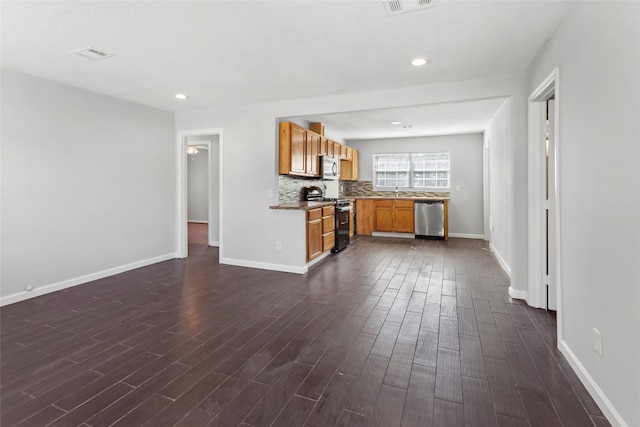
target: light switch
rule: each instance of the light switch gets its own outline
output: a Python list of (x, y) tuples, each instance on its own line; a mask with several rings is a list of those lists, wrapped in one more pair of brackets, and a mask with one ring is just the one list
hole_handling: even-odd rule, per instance
[(456, 191), (460, 191), (461, 190), (461, 186), (460, 185), (456, 185), (455, 189)]
[(268, 190), (267, 188), (267, 197), (269, 198), (273, 198), (273, 189), (269, 188)]

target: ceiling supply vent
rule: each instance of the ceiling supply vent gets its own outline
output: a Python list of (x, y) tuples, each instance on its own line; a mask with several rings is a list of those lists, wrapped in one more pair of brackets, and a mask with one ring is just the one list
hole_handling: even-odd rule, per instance
[(91, 47), (85, 48), (69, 52), (69, 54), (78, 56), (91, 61), (96, 61), (109, 58), (115, 55), (107, 53)]
[(386, 12), (388, 16), (392, 16), (433, 7), (433, 0), (383, 0)]

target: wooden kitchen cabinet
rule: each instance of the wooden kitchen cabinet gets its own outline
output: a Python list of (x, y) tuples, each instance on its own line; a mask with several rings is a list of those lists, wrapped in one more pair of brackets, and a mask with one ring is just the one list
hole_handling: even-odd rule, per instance
[(305, 169), (307, 175), (312, 176), (320, 176), (319, 156), (320, 146), (320, 135), (316, 134), (312, 132), (308, 131), (307, 134), (307, 139)]
[(307, 233), (307, 261), (310, 261), (323, 253), (323, 233), (322, 208), (318, 208), (307, 211), (307, 223), (306, 227)]
[(373, 231), (385, 232), (408, 233), (414, 233), (415, 226), (414, 219), (414, 204), (413, 200), (390, 199), (357, 199), (356, 204), (358, 222), (357, 227), (357, 233), (363, 235), (371, 235)]
[(374, 229), (375, 213), (375, 207), (373, 199), (356, 199), (356, 217), (357, 221), (356, 228), (356, 234), (361, 235), (370, 236)]
[(389, 199), (390, 200), (375, 200), (375, 231), (390, 232), (394, 232), (394, 201)]
[(320, 140), (320, 136), (301, 127), (291, 122), (280, 122), (279, 127), (279, 174), (283, 174), (299, 176), (316, 177), (320, 176), (319, 160)]
[(349, 238), (353, 238), (355, 231), (354, 219), (355, 213), (355, 205), (353, 201), (351, 201), (350, 204), (351, 210), (349, 214)]
[(351, 156), (352, 160), (340, 160), (340, 180), (348, 180), (357, 181), (359, 176), (358, 155), (358, 151), (350, 148)]
[(415, 233), (415, 219), (414, 202), (411, 200), (398, 200), (394, 200), (393, 215), (394, 232), (405, 233)]
[(323, 252), (332, 249), (335, 245), (335, 207), (333, 206), (322, 207), (322, 224)]
[(319, 153), (320, 156), (324, 156), (327, 155), (328, 147), (328, 140), (325, 138), (321, 136), (320, 138)]

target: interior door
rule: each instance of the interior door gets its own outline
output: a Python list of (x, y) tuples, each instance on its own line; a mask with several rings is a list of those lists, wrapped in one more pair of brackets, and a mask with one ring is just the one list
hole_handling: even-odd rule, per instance
[(555, 263), (557, 246), (556, 244), (557, 240), (555, 224), (556, 214), (556, 208), (555, 204), (557, 163), (556, 158), (557, 153), (555, 129), (555, 102), (552, 98), (547, 101), (547, 131), (545, 141), (545, 157), (546, 161), (545, 170), (545, 201), (544, 205), (545, 209), (544, 216), (546, 224), (544, 240), (545, 256), (545, 278), (547, 293), (547, 310), (557, 310), (557, 296), (556, 267)]

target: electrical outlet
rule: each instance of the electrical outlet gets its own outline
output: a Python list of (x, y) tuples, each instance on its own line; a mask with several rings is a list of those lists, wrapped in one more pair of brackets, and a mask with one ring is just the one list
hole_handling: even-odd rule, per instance
[(31, 291), (35, 288), (33, 286), (29, 285), (28, 284), (25, 288), (26, 291)]
[(455, 190), (459, 192), (460, 190), (461, 192), (461, 187), (460, 185), (456, 185)]
[(267, 188), (267, 197), (269, 198), (273, 198), (273, 189), (269, 188), (268, 190)]
[(600, 356), (602, 357), (602, 346), (601, 335), (600, 331), (595, 328), (593, 328), (593, 348), (596, 353)]
[(278, 251), (282, 251), (282, 243), (279, 241), (277, 241), (275, 245), (275, 250)]

